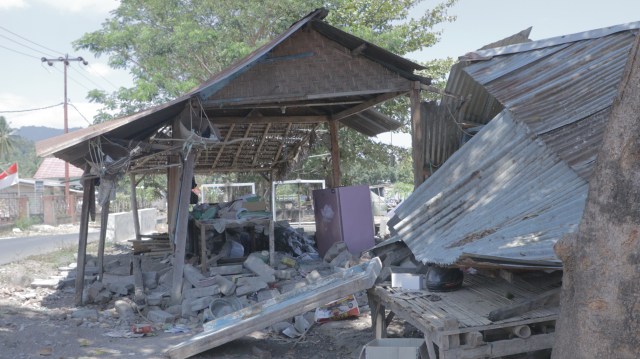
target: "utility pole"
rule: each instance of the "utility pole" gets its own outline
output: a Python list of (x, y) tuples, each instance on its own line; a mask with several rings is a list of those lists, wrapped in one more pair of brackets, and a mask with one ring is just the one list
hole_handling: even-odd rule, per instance
[[(50, 59), (43, 57), (41, 59), (42, 62), (46, 62), (49, 66), (53, 66), (54, 62), (62, 62), (64, 65), (64, 112), (64, 134), (68, 133), (68, 111), (67, 84), (67, 68), (71, 61), (76, 61), (80, 62), (85, 65), (89, 63), (81, 57), (69, 58), (69, 54), (65, 54), (65, 57), (52, 58)], [(73, 213), (71, 206), (69, 182), (69, 163), (65, 161), (65, 192), (66, 212), (70, 217)]]

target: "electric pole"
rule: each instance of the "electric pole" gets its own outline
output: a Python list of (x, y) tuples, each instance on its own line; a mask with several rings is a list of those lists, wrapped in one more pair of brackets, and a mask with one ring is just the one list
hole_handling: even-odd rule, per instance
[[(44, 57), (40, 58), (42, 62), (46, 62), (49, 66), (53, 66), (54, 62), (62, 62), (64, 65), (64, 107), (64, 134), (68, 133), (68, 109), (67, 102), (68, 104), (67, 91), (67, 68), (71, 61), (76, 61), (80, 62), (85, 65), (89, 63), (81, 57), (69, 58), (69, 54), (65, 54), (65, 57), (61, 57), (49, 59)], [(66, 211), (67, 215), (71, 216), (73, 212), (71, 206), (69, 183), (69, 163), (65, 161), (65, 193)]]

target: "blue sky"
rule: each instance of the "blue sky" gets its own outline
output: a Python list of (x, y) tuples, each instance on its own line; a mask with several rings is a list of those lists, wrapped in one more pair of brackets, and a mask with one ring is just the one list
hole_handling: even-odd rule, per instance
[[(101, 24), (109, 15), (109, 11), (117, 7), (118, 0), (0, 0), (0, 112), (30, 109), (55, 105), (63, 102), (63, 83), (62, 66), (57, 62), (52, 68), (40, 62), (40, 56), (57, 57), (67, 53), (71, 56), (83, 56), (90, 63), (86, 67), (73, 62), (69, 68), (68, 98), (75, 107), (69, 107), (69, 126), (86, 127), (97, 109), (96, 105), (87, 103), (85, 96), (89, 89), (98, 88), (111, 91), (120, 86), (126, 86), (131, 83), (126, 73), (109, 69), (104, 58), (96, 59), (89, 52), (74, 52), (70, 43), (87, 32), (99, 29)], [(442, 41), (433, 47), (406, 56), (411, 59), (422, 61), (446, 57), (457, 57), (491, 42), (496, 41), (533, 25), (531, 38), (537, 40), (640, 20), (640, 1), (626, 0), (610, 0), (606, 1), (584, 0), (462, 0), (449, 11), (458, 18), (455, 22), (442, 25), (438, 30), (443, 30)], [(27, 125), (42, 125), (59, 128), (63, 128), (63, 116), (62, 105), (45, 110), (19, 113), (0, 113), (8, 119), (12, 127), (17, 128)], [(396, 144), (408, 145), (407, 137), (395, 133), (392, 140)], [(419, 8), (429, 8), (438, 1), (426, 0)], [(390, 135), (382, 135), (381, 139), (388, 143)]]

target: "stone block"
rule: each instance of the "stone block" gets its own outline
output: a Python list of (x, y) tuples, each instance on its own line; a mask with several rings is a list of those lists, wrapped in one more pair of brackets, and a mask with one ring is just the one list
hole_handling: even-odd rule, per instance
[(194, 288), (188, 289), (183, 292), (183, 298), (188, 299), (195, 299), (209, 296), (213, 296), (219, 294), (220, 292), (219, 286), (213, 285), (208, 287)]
[(237, 264), (239, 265), (225, 265), (213, 267), (211, 267), (209, 271), (211, 276), (222, 275), (220, 276), (229, 275), (240, 274), (244, 272), (244, 268), (243, 265)]

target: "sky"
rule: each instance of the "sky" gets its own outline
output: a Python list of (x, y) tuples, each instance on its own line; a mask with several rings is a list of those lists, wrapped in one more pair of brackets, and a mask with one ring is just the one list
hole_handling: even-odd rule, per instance
[[(118, 0), (0, 0), (0, 116), (5, 116), (13, 129), (33, 124), (63, 129), (64, 69), (62, 62), (54, 62), (52, 67), (41, 61), (41, 57), (56, 58), (68, 54), (70, 58), (82, 57), (89, 62), (86, 66), (73, 60), (68, 68), (68, 127), (87, 127), (100, 105), (88, 103), (86, 93), (95, 88), (110, 92), (121, 86), (129, 86), (132, 81), (126, 72), (108, 68), (105, 57), (95, 58), (89, 51), (73, 51), (72, 42), (88, 32), (99, 30), (102, 23), (118, 5)], [(435, 29), (443, 31), (440, 42), (432, 47), (405, 56), (410, 59), (420, 61), (450, 57), (454, 58), (532, 26), (531, 38), (537, 40), (630, 22), (640, 21), (640, 1), (628, 0), (461, 0), (448, 12), (458, 17), (455, 22), (444, 24)], [(410, 146), (410, 136), (401, 134), (385, 134), (378, 137), (383, 141), (405, 146)], [(438, 0), (426, 0), (414, 12), (432, 7)]]

